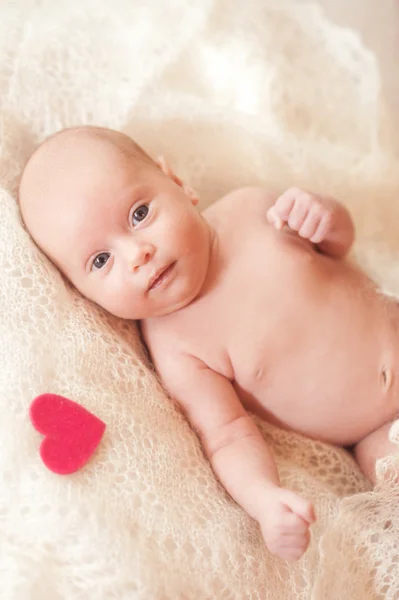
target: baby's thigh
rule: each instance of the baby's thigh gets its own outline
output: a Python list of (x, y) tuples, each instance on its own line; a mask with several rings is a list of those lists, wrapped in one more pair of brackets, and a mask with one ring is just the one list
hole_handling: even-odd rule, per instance
[(391, 420), (369, 434), (359, 442), (355, 446), (353, 451), (355, 458), (364, 474), (369, 478), (372, 483), (376, 482), (375, 464), (378, 459), (394, 454), (399, 454), (399, 446), (389, 440), (388, 434), (392, 425), (393, 421)]

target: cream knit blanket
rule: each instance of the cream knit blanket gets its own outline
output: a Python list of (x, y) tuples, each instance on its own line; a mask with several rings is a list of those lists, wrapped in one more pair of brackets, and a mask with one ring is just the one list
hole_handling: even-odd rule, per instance
[[(57, 129), (85, 122), (125, 130), (155, 156), (163, 153), (181, 176), (200, 193), (203, 207), (237, 185), (264, 184), (280, 189), (295, 184), (337, 195), (351, 207), (359, 229), (355, 256), (389, 291), (399, 293), (398, 252), (399, 138), (383, 105), (378, 62), (356, 33), (333, 24), (315, 3), (259, 0), (96, 0), (0, 0), (0, 299), (0, 600), (220, 600), (269, 599), (362, 600), (399, 597), (399, 490), (383, 483), (372, 493), (347, 452), (260, 424), (275, 450), (283, 482), (315, 501), (318, 517), (310, 548), (302, 560), (291, 565), (268, 555), (257, 525), (228, 496), (216, 480), (189, 425), (161, 389), (142, 351), (135, 325), (111, 318), (72, 291), (31, 242), (21, 225), (15, 198), (20, 170), (35, 144)], [(27, 415), (30, 402), (38, 394), (52, 391), (76, 400), (107, 422), (105, 437), (90, 464), (73, 476), (57, 476), (45, 469), (38, 454), (41, 437), (33, 428)]]

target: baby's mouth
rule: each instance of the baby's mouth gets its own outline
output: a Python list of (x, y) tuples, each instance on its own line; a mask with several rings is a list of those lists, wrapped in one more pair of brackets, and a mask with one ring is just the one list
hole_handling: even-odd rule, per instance
[(155, 276), (155, 279), (152, 279), (148, 287), (148, 291), (150, 291), (162, 284), (168, 277), (172, 270), (175, 265), (176, 261), (175, 261), (171, 263), (165, 268)]

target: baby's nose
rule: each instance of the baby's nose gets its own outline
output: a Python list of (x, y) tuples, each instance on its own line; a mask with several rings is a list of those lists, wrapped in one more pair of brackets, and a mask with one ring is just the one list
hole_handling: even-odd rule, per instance
[(142, 244), (137, 246), (131, 250), (129, 258), (129, 264), (131, 271), (136, 272), (144, 265), (149, 262), (154, 254), (155, 250), (154, 246), (150, 244)]

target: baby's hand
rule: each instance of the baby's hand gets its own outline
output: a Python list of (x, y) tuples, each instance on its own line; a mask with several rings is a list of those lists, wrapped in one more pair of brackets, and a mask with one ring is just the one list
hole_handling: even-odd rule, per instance
[(290, 188), (279, 197), (271, 208), (267, 211), (267, 220), (277, 229), (282, 229), (283, 225), (287, 224), (291, 230), (295, 231), (303, 238), (308, 239), (313, 243), (317, 244), (326, 239), (332, 230), (333, 224), (334, 211), (324, 203), (323, 198), (319, 196), (297, 188)]
[(310, 502), (293, 492), (287, 489), (276, 487), (265, 491), (265, 500), (263, 512), (258, 518), (266, 545), (269, 551), (283, 559), (292, 561), (300, 558), (307, 549), (310, 539), (309, 527), (315, 520), (314, 508)]

